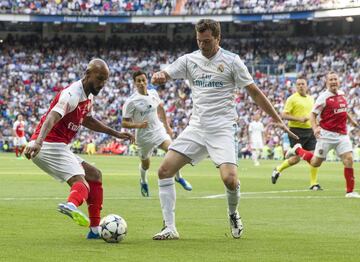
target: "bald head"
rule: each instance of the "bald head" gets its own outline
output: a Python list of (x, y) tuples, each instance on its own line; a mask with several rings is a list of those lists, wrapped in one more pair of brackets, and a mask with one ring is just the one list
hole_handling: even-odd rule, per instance
[(92, 59), (87, 66), (86, 72), (90, 71), (91, 72), (98, 70), (101, 71), (108, 71), (109, 73), (109, 69), (105, 61), (101, 59), (97, 58), (93, 59)]
[(87, 94), (91, 93), (96, 96), (104, 86), (109, 77), (109, 69), (105, 61), (101, 59), (97, 58), (96, 59), (92, 59), (87, 66), (84, 80), (83, 81), (84, 89)]

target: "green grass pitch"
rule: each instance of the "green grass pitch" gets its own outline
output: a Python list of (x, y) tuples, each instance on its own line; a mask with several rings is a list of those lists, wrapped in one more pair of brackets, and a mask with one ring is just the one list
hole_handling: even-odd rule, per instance
[[(139, 188), (138, 159), (134, 157), (110, 156), (84, 156), (87, 162), (95, 164), (103, 172), (104, 202), (103, 216), (112, 213), (118, 214), (125, 218), (128, 224), (128, 235), (124, 242), (117, 244), (108, 244), (101, 240), (86, 240), (87, 229), (77, 226), (67, 217), (56, 211), (57, 204), (65, 200), (69, 190), (68, 185), (59, 183), (36, 167), (30, 160), (16, 160), (13, 154), (0, 154), (0, 261), (148, 261), (207, 261), (238, 261), (251, 262), (272, 261), (277, 262), (296, 261), (360, 261), (360, 199), (345, 199), (344, 183), (342, 163), (324, 163), (319, 172), (320, 183), (326, 190), (319, 192), (307, 191), (309, 181), (308, 168), (305, 162), (285, 171), (275, 186), (270, 183), (270, 176), (273, 168), (279, 161), (262, 161), (260, 167), (254, 167), (250, 160), (239, 161), (242, 197), (240, 205), (240, 211), (245, 227), (243, 238), (236, 240), (231, 237), (226, 212), (226, 199), (222, 196), (224, 189), (217, 170), (209, 159), (195, 167), (187, 166), (181, 172), (193, 185), (193, 192), (186, 192), (177, 185), (177, 199), (176, 212), (177, 226), (181, 239), (177, 241), (152, 241), (152, 236), (162, 228), (162, 220), (157, 188), (156, 171), (160, 164), (161, 158), (152, 158), (150, 173), (150, 198), (141, 197)], [(360, 163), (355, 163), (355, 176), (360, 177)]]

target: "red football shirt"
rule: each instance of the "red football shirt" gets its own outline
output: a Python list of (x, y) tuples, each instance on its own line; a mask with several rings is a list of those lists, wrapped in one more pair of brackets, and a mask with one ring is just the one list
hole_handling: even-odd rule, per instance
[(23, 121), (17, 121), (19, 120), (15, 121), (15, 124), (14, 122), (13, 128), (16, 134), (16, 136), (20, 138), (25, 136), (25, 122)]
[(69, 144), (79, 129), (84, 119), (87, 115), (91, 115), (92, 105), (92, 94), (87, 97), (83, 89), (81, 79), (80, 81), (75, 82), (57, 94), (51, 103), (49, 108), (47, 112), (41, 119), (39, 124), (37, 125), (35, 133), (32, 135), (31, 140), (35, 140), (38, 136), (40, 132), (42, 126), (49, 112), (54, 111), (58, 112), (62, 117), (60, 121), (53, 127), (46, 137), (44, 141), (49, 142), (55, 142), (59, 143), (61, 142)]
[(339, 91), (335, 94), (327, 90), (320, 94), (315, 103), (313, 111), (315, 113), (320, 117), (320, 127), (326, 130), (342, 134), (347, 134), (347, 102), (343, 92)]

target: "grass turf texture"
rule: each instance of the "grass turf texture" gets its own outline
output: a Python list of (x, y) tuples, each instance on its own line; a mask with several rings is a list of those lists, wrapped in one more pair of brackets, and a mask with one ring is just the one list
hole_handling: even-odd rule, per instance
[[(160, 164), (161, 158), (152, 158), (149, 176), (151, 198), (143, 198), (140, 194), (138, 167), (138, 159), (134, 157), (110, 156), (84, 156), (85, 160), (96, 165), (103, 173), (104, 195), (105, 199), (102, 216), (113, 213), (121, 215), (128, 222), (128, 236), (121, 244), (108, 244), (101, 240), (85, 240), (87, 230), (76, 225), (67, 217), (56, 211), (57, 203), (65, 201), (70, 188), (65, 184), (60, 184), (37, 168), (30, 160), (17, 160), (13, 154), (0, 154), (0, 206), (1, 214), (0, 261), (164, 261), (292, 261), (359, 261), (360, 253), (359, 245), (360, 233), (360, 199), (345, 199), (343, 171), (341, 163), (324, 163), (319, 172), (320, 183), (326, 190), (313, 193), (307, 190), (309, 181), (308, 168), (305, 162), (286, 170), (275, 185), (271, 185), (270, 178), (273, 168), (280, 162), (272, 161), (262, 161), (260, 167), (253, 167), (251, 160), (240, 161), (239, 168), (242, 195), (240, 211), (245, 227), (245, 232), (241, 240), (236, 240), (231, 237), (226, 212), (226, 201), (224, 197), (214, 198), (203, 198), (208, 196), (224, 194), (224, 188), (217, 171), (211, 161), (207, 160), (195, 167), (186, 166), (181, 173), (193, 184), (193, 192), (187, 192), (177, 184), (177, 201), (176, 212), (177, 226), (181, 239), (177, 241), (154, 241), (150, 238), (162, 228), (162, 220), (157, 187), (156, 170)], [(355, 163), (355, 176), (360, 177), (360, 163)], [(86, 212), (86, 205), (81, 208)]]

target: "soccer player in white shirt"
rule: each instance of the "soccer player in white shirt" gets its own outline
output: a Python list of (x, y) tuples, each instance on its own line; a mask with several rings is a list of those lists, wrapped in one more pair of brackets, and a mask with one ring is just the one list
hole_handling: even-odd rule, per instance
[(165, 228), (152, 238), (156, 240), (179, 239), (175, 224), (175, 202), (176, 196), (173, 176), (184, 166), (189, 163), (195, 164), (209, 155), (212, 160), (219, 169), (221, 177), (226, 188), (226, 192), (231, 233), (234, 238), (239, 238), (243, 232), (243, 227), (238, 210), (238, 204), (240, 197), (240, 184), (237, 173), (237, 141), (235, 136), (237, 116), (234, 101), (234, 91), (238, 88), (245, 88), (254, 101), (267, 113), (273, 118), (276, 123), (292, 136), (296, 137), (285, 125), (265, 95), (259, 90), (239, 56), (223, 49), (219, 46), (220, 40), (220, 23), (210, 19), (201, 19), (195, 26), (197, 42), (200, 50), (182, 56), (164, 70), (156, 73), (152, 77), (152, 83), (158, 85), (164, 84), (171, 79), (188, 79), (192, 90), (193, 107), (192, 115), (188, 126), (171, 145), (158, 171), (159, 181), (159, 195)]
[[(137, 91), (130, 96), (125, 103), (123, 109), (123, 114), (122, 127), (127, 128), (136, 128), (136, 141), (138, 146), (141, 163), (139, 166), (141, 194), (145, 197), (149, 196), (148, 180), (147, 175), (147, 171), (150, 165), (150, 157), (155, 147), (158, 147), (167, 152), (171, 142), (172, 130), (168, 124), (166, 119), (166, 115), (160, 98), (156, 90), (147, 90), (148, 81), (145, 73), (141, 71), (137, 71), (133, 73), (133, 78)], [(192, 186), (183, 177), (182, 179), (180, 172), (177, 172), (175, 176), (175, 180), (182, 185), (185, 190), (192, 191)]]
[(264, 127), (263, 123), (260, 122), (260, 114), (256, 114), (253, 116), (253, 120), (249, 125), (249, 132), (250, 144), (252, 152), (252, 159), (254, 163), (255, 167), (260, 165), (259, 161), (259, 157), (264, 146), (264, 140), (265, 142), (264, 133)]

